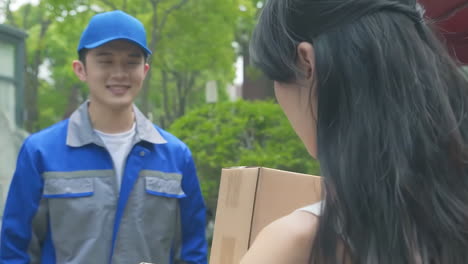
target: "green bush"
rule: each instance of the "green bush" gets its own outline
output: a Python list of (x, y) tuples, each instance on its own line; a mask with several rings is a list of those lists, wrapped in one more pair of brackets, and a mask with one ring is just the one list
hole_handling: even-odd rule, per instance
[(279, 106), (275, 102), (263, 101), (250, 102), (244, 101), (226, 102), (207, 105), (192, 111), (174, 122), (169, 130), (187, 144), (191, 149), (197, 168), (204, 197), (209, 208), (215, 211), (221, 171), (222, 168), (236, 166), (261, 166), (303, 173), (318, 174), (319, 170), (318, 163), (310, 157), (302, 143), (294, 132)]

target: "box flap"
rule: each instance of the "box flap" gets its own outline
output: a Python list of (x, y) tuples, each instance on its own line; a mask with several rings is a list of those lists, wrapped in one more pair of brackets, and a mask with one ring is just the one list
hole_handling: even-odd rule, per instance
[(258, 178), (259, 168), (251, 168), (223, 169), (220, 186), (214, 232), (211, 251), (210, 264), (237, 264), (248, 249), (249, 244), (250, 230)]
[(249, 247), (261, 230), (267, 225), (275, 220), (291, 213), (295, 210), (314, 203), (320, 201), (321, 197), (321, 177), (272, 169), (264, 168), (260, 168), (259, 179), (255, 201), (251, 232), (249, 243)]

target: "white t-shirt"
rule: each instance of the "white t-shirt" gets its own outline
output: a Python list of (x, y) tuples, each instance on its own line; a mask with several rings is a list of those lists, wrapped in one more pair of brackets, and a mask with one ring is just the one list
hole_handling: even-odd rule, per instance
[(129, 131), (121, 133), (111, 134), (102, 132), (98, 130), (94, 130), (97, 134), (102, 140), (110, 154), (112, 158), (114, 164), (114, 168), (116, 173), (118, 190), (120, 189), (122, 178), (123, 171), (125, 167), (126, 159), (132, 147), (132, 140), (135, 135), (136, 131), (134, 122), (132, 127)]

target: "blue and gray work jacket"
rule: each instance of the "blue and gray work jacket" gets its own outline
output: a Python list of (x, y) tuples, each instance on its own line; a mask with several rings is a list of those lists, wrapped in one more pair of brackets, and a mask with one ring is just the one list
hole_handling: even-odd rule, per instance
[(111, 156), (99, 136), (94, 133), (85, 102), (70, 118), (27, 138), (21, 148), (15, 173), (12, 180), (6, 204), (1, 232), (0, 264), (41, 263), (77, 264), (90, 263), (134, 264), (145, 262), (161, 264), (174, 263), (189, 263), (206, 264), (207, 246), (205, 236), (205, 208), (193, 160), (189, 148), (174, 136), (154, 125), (135, 107), (136, 133), (131, 150), (127, 158), (119, 191)]

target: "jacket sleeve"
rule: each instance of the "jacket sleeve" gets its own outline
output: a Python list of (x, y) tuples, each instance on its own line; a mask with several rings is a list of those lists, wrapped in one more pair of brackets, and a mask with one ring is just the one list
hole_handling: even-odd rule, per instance
[(3, 217), (1, 230), (0, 253), (0, 263), (7, 264), (40, 263), (40, 248), (45, 236), (47, 223), (46, 222), (47, 217), (45, 201), (41, 201), (43, 185), (43, 181), (38, 169), (37, 159), (31, 150), (27, 139), (21, 148), (18, 156), (17, 165), (10, 186), (5, 206)]
[(206, 264), (207, 262), (207, 243), (205, 235), (206, 219), (206, 207), (202, 195), (199, 182), (197, 175), (195, 166), (189, 149), (187, 149), (185, 157), (185, 167), (183, 171), (182, 187), (187, 197), (180, 199), (181, 232), (181, 246), (179, 256), (176, 256), (175, 263)]

